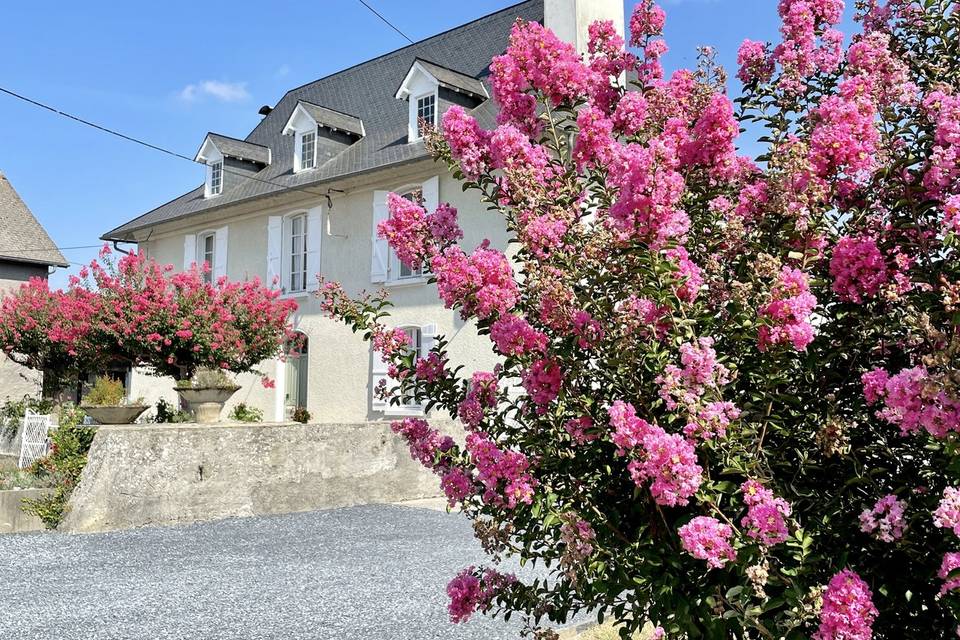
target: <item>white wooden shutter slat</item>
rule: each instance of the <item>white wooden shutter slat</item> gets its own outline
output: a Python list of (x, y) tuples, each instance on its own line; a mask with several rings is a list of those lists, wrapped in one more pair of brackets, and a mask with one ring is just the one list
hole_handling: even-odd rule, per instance
[(280, 280), (281, 274), (282, 232), (282, 217), (278, 216), (269, 216), (268, 221), (267, 246), (267, 286), (283, 286)]
[(371, 270), (371, 283), (381, 283), (386, 281), (388, 276), (388, 269), (389, 249), (387, 241), (378, 237), (377, 228), (379, 223), (389, 218), (389, 212), (387, 206), (388, 191), (375, 191), (373, 201), (372, 232), (371, 241), (372, 247)]
[(371, 406), (374, 411), (386, 411), (389, 406), (386, 401), (378, 397), (376, 391), (381, 382), (385, 380), (389, 387), (388, 364), (384, 362), (382, 353), (374, 349), (372, 353), (371, 380)]
[(319, 275), (321, 271), (322, 213), (322, 207), (318, 206), (308, 210), (306, 220), (306, 229), (307, 251), (306, 257), (307, 273), (307, 280), (306, 287), (307, 291), (316, 291), (319, 287)]
[(439, 176), (434, 176), (425, 181), (421, 187), (424, 207), (428, 213), (434, 213), (439, 205)]
[(184, 253), (183, 268), (185, 271), (191, 268), (192, 265), (196, 263), (197, 257), (197, 238), (196, 234), (187, 234), (184, 238)]
[(421, 327), (421, 342), (420, 357), (427, 357), (436, 344), (437, 325), (433, 324), (428, 324)]
[(214, 266), (212, 265), (214, 280), (226, 276), (227, 272), (228, 240), (228, 225), (216, 230), (215, 235)]

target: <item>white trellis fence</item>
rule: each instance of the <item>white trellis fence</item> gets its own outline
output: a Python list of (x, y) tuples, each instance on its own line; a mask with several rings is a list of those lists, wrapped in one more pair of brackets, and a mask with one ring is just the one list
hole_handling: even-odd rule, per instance
[(53, 422), (51, 416), (38, 414), (30, 410), (26, 410), (22, 425), (21, 444), (18, 468), (24, 469), (38, 459), (47, 454), (49, 447), (49, 440), (48, 435)]

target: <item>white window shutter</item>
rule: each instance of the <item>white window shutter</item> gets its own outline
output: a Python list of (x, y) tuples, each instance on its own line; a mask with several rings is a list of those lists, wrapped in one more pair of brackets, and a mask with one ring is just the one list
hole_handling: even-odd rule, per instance
[(279, 216), (269, 216), (268, 221), (267, 246), (267, 285), (271, 287), (275, 285), (282, 287), (281, 275), (281, 264), (282, 242), (283, 219)]
[(383, 359), (381, 351), (373, 350), (372, 355), (371, 380), (371, 406), (373, 411), (386, 411), (389, 407), (389, 403), (378, 396), (377, 390), (382, 381), (386, 381), (389, 389), (390, 381), (388, 374), (388, 365)]
[(421, 345), (419, 357), (423, 358), (427, 357), (436, 344), (437, 326), (433, 324), (422, 325), (420, 329), (421, 333)]
[(317, 291), (319, 287), (319, 276), (321, 269), (320, 257), (321, 253), (322, 231), (322, 207), (318, 206), (308, 210), (306, 218), (306, 232), (307, 252), (306, 256), (307, 276), (306, 291)]
[(389, 218), (389, 212), (387, 206), (388, 191), (374, 191), (372, 233), (371, 283), (381, 283), (387, 281), (388, 271), (389, 249), (387, 241), (378, 237), (377, 228), (379, 223)]
[(184, 256), (183, 267), (184, 271), (189, 270), (193, 264), (197, 263), (197, 236), (194, 234), (187, 234), (184, 238)]
[(439, 177), (435, 176), (430, 178), (423, 183), (421, 188), (424, 206), (428, 213), (434, 213), (439, 205)]
[(215, 235), (214, 266), (212, 264), (213, 272), (213, 276), (215, 280), (227, 275), (228, 237), (228, 225), (216, 230)]

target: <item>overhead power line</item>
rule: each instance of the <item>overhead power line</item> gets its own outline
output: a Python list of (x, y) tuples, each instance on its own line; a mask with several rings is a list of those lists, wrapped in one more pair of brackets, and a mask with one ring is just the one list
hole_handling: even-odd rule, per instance
[[(96, 123), (57, 108), (0, 86), (0, 92), (25, 102), (31, 105), (119, 138), (188, 162), (205, 166), (205, 164), (185, 155)], [(246, 172), (238, 171), (224, 165), (221, 170), (225, 173), (236, 175), (246, 179), (291, 191), (299, 191), (330, 199), (330, 192), (312, 191), (309, 186), (292, 186), (251, 175)]]
[(365, 7), (387, 25), (405, 39), (411, 44), (415, 42), (403, 32), (364, 0), (358, 0), (359, 3)]

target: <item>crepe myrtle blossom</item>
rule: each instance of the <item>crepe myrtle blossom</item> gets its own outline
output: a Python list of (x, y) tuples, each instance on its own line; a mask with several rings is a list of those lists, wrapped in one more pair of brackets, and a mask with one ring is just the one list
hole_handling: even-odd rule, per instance
[(844, 569), (831, 579), (824, 594), (819, 627), (813, 638), (817, 640), (870, 640), (873, 636), (872, 625), (879, 613), (873, 603), (871, 590), (858, 574), (849, 569)]
[(960, 537), (960, 488), (948, 486), (944, 488), (943, 496), (938, 506), (933, 515), (933, 522), (936, 527), (948, 529), (952, 530), (954, 534)]
[(883, 420), (899, 427), (902, 436), (914, 435), (923, 430), (936, 438), (944, 438), (952, 431), (960, 431), (960, 399), (942, 387), (925, 367), (919, 366), (906, 369), (892, 375), (884, 369), (875, 369), (863, 374), (862, 379), (864, 396), (869, 404), (883, 403), (876, 415)]
[(955, 577), (960, 568), (960, 553), (956, 552), (949, 552), (944, 554), (938, 576), (943, 582), (939, 594), (941, 596), (960, 588), (960, 577)]
[(905, 503), (892, 494), (888, 494), (876, 502), (873, 508), (864, 510), (860, 515), (861, 529), (864, 533), (872, 534), (878, 539), (884, 542), (894, 542), (902, 537), (906, 524), (904, 519)]
[(783, 499), (775, 496), (771, 490), (766, 488), (755, 480), (751, 479), (741, 485), (741, 490), (744, 502), (748, 508), (747, 514), (742, 518), (741, 523), (747, 535), (767, 547), (782, 543), (788, 538), (789, 532), (785, 519), (789, 517), (792, 511), (790, 505)]
[(712, 517), (698, 516), (679, 528), (678, 533), (684, 550), (694, 557), (706, 561), (708, 568), (722, 568), (728, 563), (736, 560), (736, 553), (731, 544), (733, 531), (731, 527)]
[(798, 351), (804, 351), (814, 338), (814, 330), (810, 322), (810, 316), (817, 304), (817, 299), (810, 291), (808, 278), (801, 270), (784, 266), (771, 291), (771, 301), (759, 309), (760, 319), (767, 322), (758, 329), (758, 346), (763, 352), (774, 345), (788, 344)]
[(833, 290), (841, 300), (861, 304), (865, 299), (876, 297), (881, 287), (890, 280), (890, 274), (885, 259), (878, 246), (875, 238), (868, 236), (842, 237), (835, 246), (829, 269), (834, 279)]

